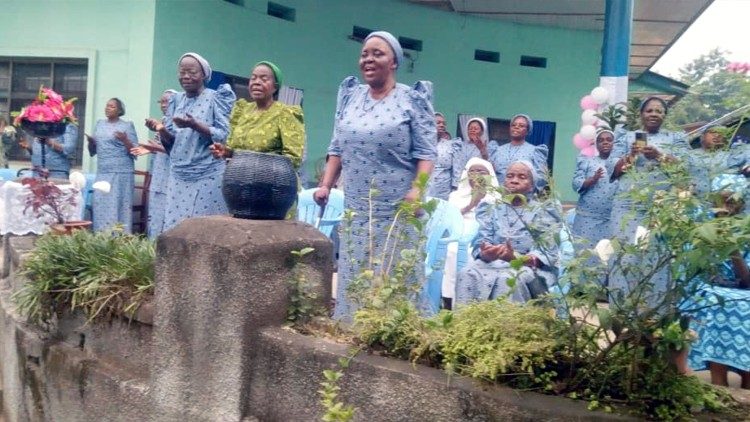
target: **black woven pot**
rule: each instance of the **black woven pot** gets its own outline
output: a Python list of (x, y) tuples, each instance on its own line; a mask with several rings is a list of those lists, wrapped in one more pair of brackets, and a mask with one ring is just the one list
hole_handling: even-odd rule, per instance
[(290, 159), (281, 155), (242, 151), (236, 151), (226, 167), (222, 185), (222, 193), (230, 213), (236, 218), (279, 220), (284, 219), (287, 213), (297, 198), (297, 179), (295, 170)]
[(26, 120), (22, 120), (21, 123), (22, 129), (36, 137), (57, 137), (63, 135), (65, 132), (67, 124), (60, 122), (33, 122)]

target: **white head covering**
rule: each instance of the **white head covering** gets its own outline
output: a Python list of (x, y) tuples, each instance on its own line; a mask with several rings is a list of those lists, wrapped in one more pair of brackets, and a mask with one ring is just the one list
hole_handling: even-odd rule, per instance
[(212, 73), (211, 67), (207, 60), (197, 53), (189, 52), (182, 55), (178, 61), (178, 66), (182, 59), (186, 57), (191, 57), (197, 60), (202, 68), (204, 75), (204, 81), (210, 81)]
[[(468, 172), (471, 167), (475, 165), (482, 165), (489, 173), (492, 188), (497, 188), (499, 185), (494, 169), (491, 163), (480, 158), (474, 157), (468, 160), (462, 172), (462, 173), (457, 190), (451, 193), (449, 197), (449, 202), (460, 209), (466, 207), (471, 201), (472, 193), (472, 189), (470, 185)], [(495, 199), (493, 192), (489, 192), (482, 201), (493, 203)]]
[(468, 120), (466, 124), (466, 135), (468, 138), (469, 129), (469, 125), (473, 122), (478, 122), (482, 128), (481, 140), (486, 144), (489, 142), (488, 132), (486, 123), (483, 118), (475, 117)]

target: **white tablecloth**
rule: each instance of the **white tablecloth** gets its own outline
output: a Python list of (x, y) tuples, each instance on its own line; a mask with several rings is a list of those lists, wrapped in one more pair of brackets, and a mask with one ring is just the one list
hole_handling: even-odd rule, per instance
[[(0, 182), (0, 234), (3, 235), (8, 234), (23, 235), (31, 233), (38, 234), (44, 234), (48, 229), (48, 223), (54, 223), (54, 217), (45, 214), (44, 217), (36, 218), (31, 208), (24, 213), (26, 207), (25, 202), (27, 196), (30, 195), (28, 188), (16, 182)], [(66, 205), (64, 213), (67, 221), (80, 220), (83, 214), (83, 201), (81, 193), (78, 192), (75, 206)], [(74, 190), (73, 185), (57, 185), (64, 191), (68, 192)]]

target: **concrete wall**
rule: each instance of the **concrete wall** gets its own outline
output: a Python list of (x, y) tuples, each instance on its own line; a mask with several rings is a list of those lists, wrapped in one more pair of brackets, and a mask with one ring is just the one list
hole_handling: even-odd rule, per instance
[[(85, 112), (86, 122), (85, 133), (92, 133), (96, 120), (104, 118), (104, 108), (108, 98), (119, 97), (125, 103), (127, 114), (124, 118), (134, 121), (140, 139), (148, 136), (148, 131), (142, 124), (143, 118), (150, 114), (153, 101), (151, 79), (155, 14), (155, 0), (3, 0), (0, 4), (0, 12), (4, 18), (0, 30), (0, 56), (27, 57), (79, 58), (88, 60), (87, 106)], [(94, 171), (96, 162), (84, 153), (83, 170)], [(141, 158), (140, 166), (145, 166), (145, 159)]]
[[(195, 51), (204, 55), (216, 70), (248, 77), (252, 65), (261, 60), (271, 60), (280, 66), (285, 76), (285, 84), (304, 89), (304, 106), (310, 160), (313, 164), (323, 156), (330, 140), (337, 89), (343, 77), (359, 74), (357, 63), (361, 44), (348, 38), (354, 25), (374, 29), (385, 29), (397, 35), (422, 40), (424, 49), (416, 54), (413, 70), (404, 65), (398, 74), (399, 81), (410, 84), (418, 80), (432, 80), (435, 90), (435, 108), (447, 114), (449, 131), (455, 133), (457, 113), (473, 113), (507, 119), (516, 113), (524, 112), (536, 119), (557, 122), (554, 175), (560, 180), (559, 187), (569, 200), (575, 198), (570, 187), (577, 150), (571, 145), (571, 137), (580, 127), (579, 98), (597, 84), (602, 32), (571, 30), (515, 24), (449, 13), (396, 0), (280, 0), (275, 2), (296, 9), (296, 22), (290, 22), (266, 15), (266, 1), (244, 1), (244, 7), (221, 0), (161, 0), (156, 3), (153, 68), (153, 93), (178, 85), (175, 74), (177, 58), (186, 51)], [(520, 55), (547, 57), (547, 69), (520, 67)], [(474, 61), (474, 49), (499, 51), (500, 63)], [(157, 106), (152, 103), (152, 114), (157, 114)]]

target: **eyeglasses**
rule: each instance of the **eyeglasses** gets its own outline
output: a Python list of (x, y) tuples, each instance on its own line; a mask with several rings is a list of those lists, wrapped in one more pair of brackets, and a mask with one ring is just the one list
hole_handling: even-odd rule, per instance
[(529, 126), (525, 123), (514, 123), (510, 125), (510, 127), (515, 128), (526, 128)]
[(188, 76), (193, 77), (197, 77), (201, 75), (201, 73), (197, 71), (186, 71), (180, 70), (177, 72), (179, 77)]
[(529, 179), (529, 175), (524, 173), (507, 173), (505, 177), (507, 178), (505, 179), (511, 179), (516, 178), (521, 180), (525, 180)]

